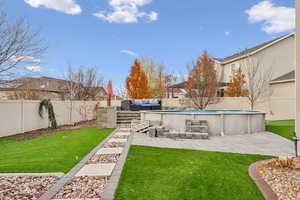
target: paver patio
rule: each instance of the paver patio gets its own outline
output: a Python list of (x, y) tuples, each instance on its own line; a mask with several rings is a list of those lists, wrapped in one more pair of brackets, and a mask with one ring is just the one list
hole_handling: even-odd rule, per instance
[(134, 134), (132, 145), (138, 145), (158, 147), (186, 149), (203, 150), (224, 152), (228, 152), (246, 154), (270, 155), (271, 156), (294, 156), (294, 146), (293, 142), (286, 139), (280, 136), (267, 132), (262, 132), (249, 135), (242, 135), (228, 136), (220, 137), (222, 136), (212, 137), (208, 140), (194, 140), (180, 139), (176, 140), (167, 138), (151, 138), (144, 134), (140, 134), (138, 133)]

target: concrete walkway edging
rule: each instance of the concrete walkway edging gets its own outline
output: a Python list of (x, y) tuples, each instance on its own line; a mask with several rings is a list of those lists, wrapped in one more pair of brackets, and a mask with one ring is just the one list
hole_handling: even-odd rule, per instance
[(278, 196), (275, 193), (263, 178), (262, 178), (257, 169), (258, 169), (258, 167), (265, 163), (265, 162), (269, 160), (261, 160), (263, 161), (258, 161), (250, 165), (249, 170), (248, 168), (248, 173), (251, 178), (255, 183), (265, 198), (267, 200), (278, 200)]
[(59, 173), (0, 173), (0, 177), (3, 176), (1, 177), (17, 176), (50, 176), (59, 177), (59, 178), (64, 176), (66, 174), (62, 173), (58, 172)]
[(59, 192), (61, 188), (71, 180), (75, 175), (86, 163), (91, 157), (105, 145), (107, 141), (111, 139), (113, 136), (119, 129), (117, 128), (107, 137), (91, 151), (78, 163), (66, 174), (54, 185), (37, 200), (50, 200)]
[(114, 198), (115, 193), (118, 186), (119, 181), (121, 176), (122, 171), (125, 164), (126, 160), (131, 144), (133, 140), (133, 133), (131, 133), (128, 139), (126, 146), (125, 146), (120, 158), (119, 159), (113, 171), (113, 173), (110, 179), (104, 189), (104, 192), (102, 196), (101, 200), (113, 200)]

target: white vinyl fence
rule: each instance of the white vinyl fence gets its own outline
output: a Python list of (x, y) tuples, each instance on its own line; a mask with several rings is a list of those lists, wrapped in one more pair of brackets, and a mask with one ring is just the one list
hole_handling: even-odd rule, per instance
[[(39, 116), (38, 111), (40, 101), (15, 100), (17, 101), (0, 101), (0, 137), (8, 136), (17, 134), (25, 132), (48, 127), (48, 119), (47, 112), (44, 111), (44, 117), (42, 118)], [(96, 117), (96, 109), (99, 102), (93, 101), (52, 101), (56, 118), (58, 125), (71, 125), (77, 122), (95, 119)]]

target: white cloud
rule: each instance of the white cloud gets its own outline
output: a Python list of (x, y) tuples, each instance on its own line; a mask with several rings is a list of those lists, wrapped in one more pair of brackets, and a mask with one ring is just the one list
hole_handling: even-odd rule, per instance
[(153, 11), (149, 13), (141, 11), (140, 12), (140, 7), (144, 6), (151, 3), (153, 1), (151, 0), (109, 0), (109, 5), (111, 6), (111, 10), (110, 12), (102, 11), (92, 14), (96, 17), (105, 21), (107, 21), (111, 23), (136, 23), (138, 22), (140, 18), (146, 18), (149, 22), (152, 21), (156, 21), (158, 18), (158, 13), (157, 13)]
[(158, 13), (153, 11), (149, 14), (148, 13), (149, 21), (156, 21), (158, 18)]
[(265, 0), (255, 5), (246, 11), (248, 15), (248, 20), (252, 23), (264, 22), (263, 23), (262, 30), (269, 34), (274, 33), (278, 33), (288, 31), (292, 31), (295, 27), (295, 8), (291, 8), (282, 6), (277, 6), (273, 4), (270, 0)]
[(124, 49), (126, 50), (121, 50), (121, 53), (126, 54), (131, 56), (138, 57), (138, 54), (135, 52), (128, 50)]
[(41, 66), (28, 66), (25, 68), (29, 71), (34, 72), (42, 72), (43, 71), (43, 67)]
[(232, 32), (226, 31), (223, 33), (227, 36), (229, 36), (231, 33)]
[(67, 14), (71, 14), (73, 15), (80, 14), (82, 11), (80, 6), (74, 1), (76, 0), (24, 0), (26, 3), (35, 8), (42, 7), (48, 8), (49, 9), (53, 9), (58, 11), (63, 12)]
[(40, 63), (43, 61), (40, 59), (38, 59), (31, 56), (12, 56), (10, 59), (14, 62), (27, 62), (36, 63)]

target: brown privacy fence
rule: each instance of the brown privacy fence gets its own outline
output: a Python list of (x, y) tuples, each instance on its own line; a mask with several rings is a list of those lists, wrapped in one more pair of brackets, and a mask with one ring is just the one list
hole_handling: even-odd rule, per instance
[[(47, 114), (48, 113), (44, 112), (44, 118), (41, 118), (38, 113), (38, 110), (40, 101), (34, 101), (20, 100), (12, 101), (8, 101), (0, 101), (0, 137), (8, 136), (39, 129), (48, 127), (48, 119)], [(71, 125), (77, 122), (95, 119), (96, 117), (96, 108), (99, 103), (95, 101), (52, 101), (54, 108), (58, 125)]]

